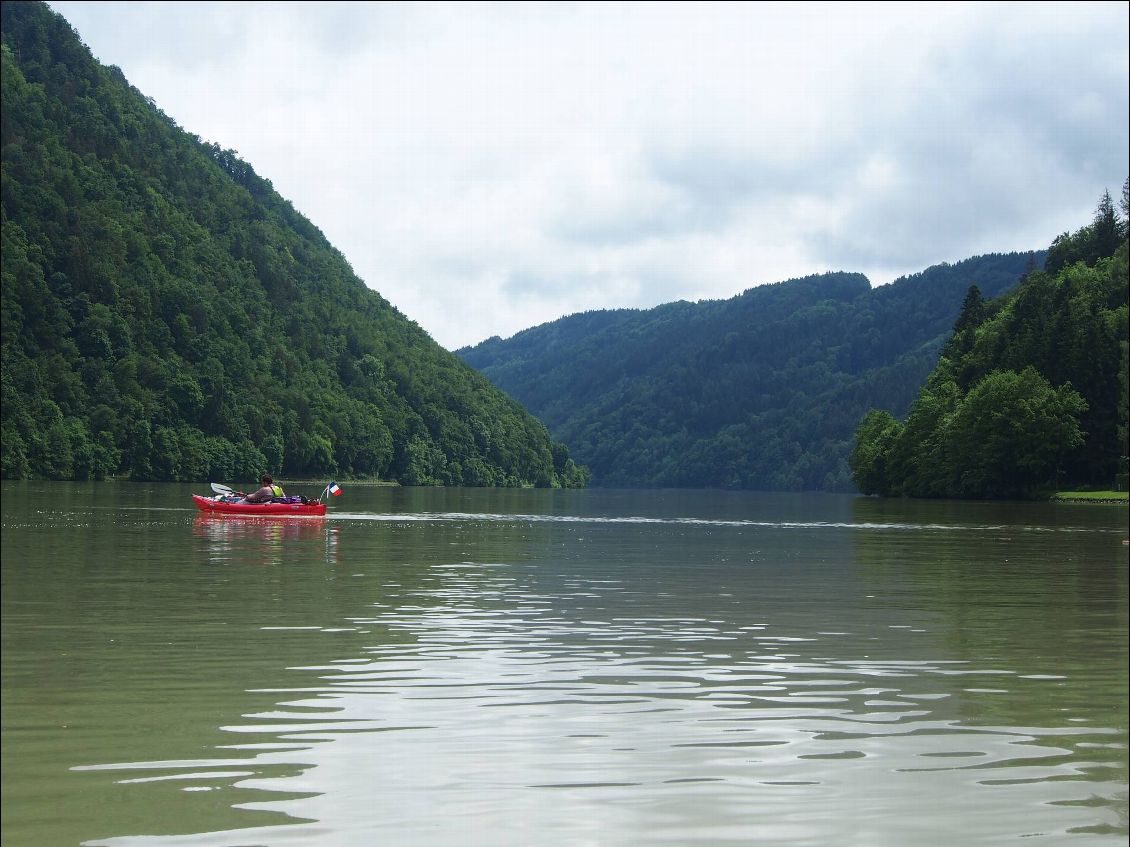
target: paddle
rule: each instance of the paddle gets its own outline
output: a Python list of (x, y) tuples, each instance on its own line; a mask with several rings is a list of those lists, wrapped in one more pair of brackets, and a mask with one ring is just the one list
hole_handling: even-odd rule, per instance
[(232, 489), (224, 485), (216, 483), (211, 483), (211, 488), (215, 493), (227, 496), (243, 496), (242, 493), (233, 491)]

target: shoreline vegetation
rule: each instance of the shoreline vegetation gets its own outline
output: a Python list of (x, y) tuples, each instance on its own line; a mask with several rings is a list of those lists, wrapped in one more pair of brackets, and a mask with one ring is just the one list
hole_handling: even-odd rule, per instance
[[(337, 477), (337, 481), (344, 487), (401, 487), (401, 483), (394, 480), (365, 479), (355, 480), (344, 477)], [(276, 481), (284, 487), (290, 485), (303, 486), (326, 485), (329, 479), (319, 479), (281, 478)]]
[[(1130, 492), (1108, 490), (1106, 491), (1068, 491), (1056, 492), (1047, 497), (1049, 502), (1099, 504), (1130, 504)], [(397, 480), (366, 479), (352, 479), (345, 477), (337, 477), (338, 483), (348, 487), (404, 487)], [(325, 486), (329, 478), (298, 478), (280, 477), (275, 480), (285, 488), (291, 486)], [(148, 482), (148, 480), (131, 480), (127, 477), (108, 477), (98, 481), (113, 482)], [(856, 492), (857, 496), (865, 497), (869, 495)], [(827, 492), (808, 492), (812, 493), (829, 493)]]
[(1128, 300), (1130, 178), (1123, 185), (1120, 215), (1108, 191), (1100, 198), (1092, 224), (1058, 237), (1049, 248), (1043, 269), (1032, 268), (1011, 293), (986, 301), (976, 284), (971, 285), (950, 338), (905, 420), (897, 420), (888, 409), (874, 408), (859, 422), (850, 462), (855, 485), (862, 493), (931, 498), (1041, 500), (1061, 486), (1072, 491), (1053, 494), (1055, 500), (1126, 502), (1127, 473), (1130, 307)]
[(1051, 497), (1052, 502), (1073, 503), (1127, 504), (1130, 500), (1130, 492), (1122, 491), (1070, 491), (1066, 492), (1058, 492)]
[(590, 476), (529, 412), (454, 355), (358, 277), (342, 253), (237, 152), (186, 131), (130, 83), (119, 68), (100, 65), (65, 19), (40, 2), (4, 3), (0, 17), (3, 116), (2, 299), (3, 402), (0, 417), (0, 479), (84, 480), (126, 476), (141, 481), (257, 480), (265, 467), (284, 479), (394, 479), (405, 486), (585, 487)]

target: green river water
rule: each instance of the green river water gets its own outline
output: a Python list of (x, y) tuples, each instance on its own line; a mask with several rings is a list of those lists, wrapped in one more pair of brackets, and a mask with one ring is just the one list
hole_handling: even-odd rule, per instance
[(4, 482), (2, 486), (2, 837), (4, 845), (358, 845), (859, 845), (1126, 845), (1128, 826), (1127, 517), (1125, 506), (884, 501), (851, 496), (651, 491), (502, 491), (349, 487), (324, 519), (205, 518), (192, 509), (189, 495), (207, 486)]

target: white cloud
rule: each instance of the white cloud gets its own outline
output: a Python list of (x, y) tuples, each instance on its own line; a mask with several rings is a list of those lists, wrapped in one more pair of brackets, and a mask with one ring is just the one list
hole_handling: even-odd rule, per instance
[(825, 270), (859, 270), (878, 281), (982, 252), (1044, 248), (1056, 234), (1086, 223), (1102, 190), (1120, 191), (1128, 160), (1128, 8), (1125, 3), (705, 4), (92, 3), (54, 2), (104, 63), (120, 65), (130, 81), (189, 131), (237, 150), (343, 252), (361, 277), (450, 349), (587, 309), (728, 296), (758, 284)]

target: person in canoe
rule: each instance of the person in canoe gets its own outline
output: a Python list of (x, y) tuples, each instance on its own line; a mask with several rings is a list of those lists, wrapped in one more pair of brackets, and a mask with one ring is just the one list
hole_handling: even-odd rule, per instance
[(263, 474), (260, 479), (261, 485), (259, 489), (243, 498), (240, 502), (245, 503), (266, 503), (278, 498), (285, 497), (282, 487), (273, 483), (272, 477), (268, 474)]

